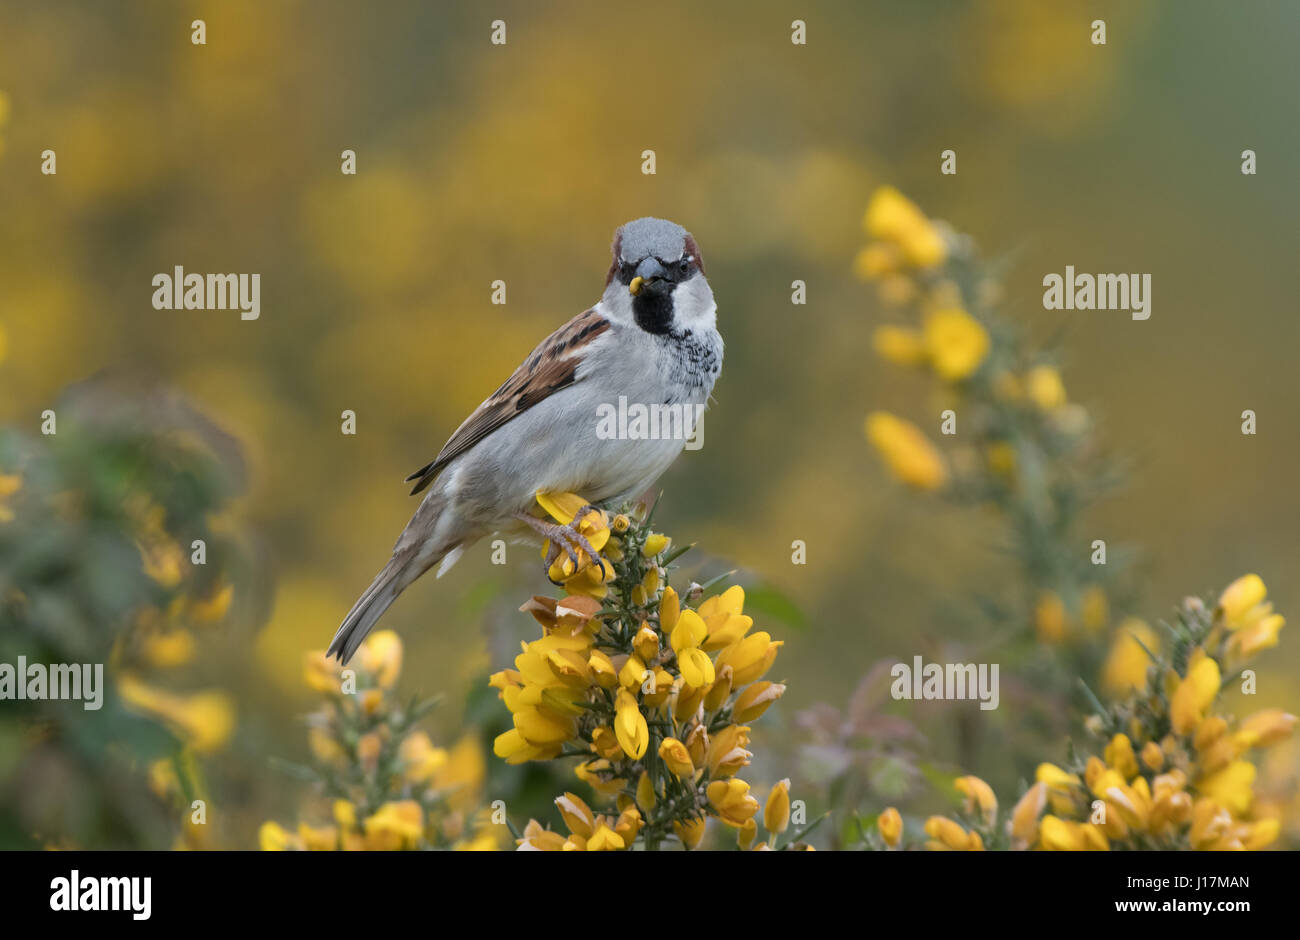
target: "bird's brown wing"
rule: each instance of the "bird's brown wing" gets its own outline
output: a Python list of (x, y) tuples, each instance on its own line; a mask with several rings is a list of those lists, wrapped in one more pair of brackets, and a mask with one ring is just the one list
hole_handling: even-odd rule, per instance
[(466, 419), (451, 437), (435, 459), (406, 478), (407, 482), (416, 481), (411, 495), (421, 492), (448, 463), (519, 414), (558, 391), (574, 383), (578, 367), (589, 344), (611, 328), (611, 322), (592, 308), (570, 320), (541, 342), (514, 373)]

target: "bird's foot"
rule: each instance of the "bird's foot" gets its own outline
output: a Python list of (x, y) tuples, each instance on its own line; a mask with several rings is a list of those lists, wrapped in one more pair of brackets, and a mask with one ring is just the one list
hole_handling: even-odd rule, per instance
[(549, 580), (553, 583), (560, 584), (551, 574), (555, 562), (562, 552), (573, 566), (568, 575), (576, 574), (583, 567), (581, 555), (585, 553), (588, 559), (600, 566), (602, 581), (609, 577), (605, 561), (580, 528), (580, 523), (589, 513), (597, 511), (595, 507), (589, 504), (579, 509), (568, 524), (552, 522), (521, 512), (515, 514), (516, 518), (524, 522), (547, 541), (549, 546), (545, 560), (545, 566)]

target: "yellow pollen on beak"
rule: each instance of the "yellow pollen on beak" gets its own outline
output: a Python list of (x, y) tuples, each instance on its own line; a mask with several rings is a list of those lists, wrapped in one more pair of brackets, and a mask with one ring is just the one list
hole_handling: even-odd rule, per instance
[(636, 276), (631, 281), (629, 285), (629, 293), (634, 296), (638, 295), (644, 284), (644, 278), (640, 276)]

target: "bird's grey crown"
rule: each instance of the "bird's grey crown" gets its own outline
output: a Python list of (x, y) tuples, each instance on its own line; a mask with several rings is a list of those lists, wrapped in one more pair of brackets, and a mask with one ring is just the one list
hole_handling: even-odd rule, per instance
[(644, 217), (625, 224), (619, 231), (619, 260), (636, 261), (652, 256), (667, 261), (678, 259), (683, 254), (689, 233), (679, 225), (670, 221), (652, 217)]

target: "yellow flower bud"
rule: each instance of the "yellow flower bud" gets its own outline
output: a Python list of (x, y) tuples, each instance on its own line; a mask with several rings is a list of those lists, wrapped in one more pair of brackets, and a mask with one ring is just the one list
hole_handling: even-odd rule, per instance
[(1060, 643), (1065, 639), (1068, 629), (1066, 605), (1056, 593), (1046, 590), (1040, 595), (1035, 610), (1035, 628), (1041, 640), (1050, 643)]
[(300, 841), (296, 836), (290, 833), (277, 823), (269, 821), (262, 824), (259, 830), (259, 846), (262, 851), (284, 851), (300, 847)]
[(948, 472), (942, 456), (926, 437), (915, 425), (886, 412), (876, 411), (866, 418), (866, 433), (869, 440), (881, 455), (892, 474), (903, 483), (924, 490), (938, 490), (947, 482)]
[(634, 759), (639, 759), (645, 754), (649, 740), (649, 732), (646, 720), (640, 710), (635, 697), (625, 689), (619, 689), (616, 698), (615, 732), (626, 755)]
[(1203, 656), (1189, 666), (1187, 674), (1177, 686), (1170, 703), (1171, 724), (1177, 734), (1187, 734), (1193, 731), (1204, 717), (1204, 713), (1217, 696), (1220, 686), (1220, 672), (1217, 662), (1211, 658)]
[(644, 812), (649, 813), (657, 803), (657, 797), (651, 777), (648, 772), (643, 772), (638, 780), (636, 795), (636, 803)]
[(1235, 761), (1196, 782), (1196, 790), (1202, 795), (1215, 801), (1239, 817), (1245, 815), (1249, 810), (1254, 797), (1253, 786), (1257, 772), (1254, 764), (1247, 761)]
[(925, 319), (923, 336), (925, 348), (937, 374), (946, 381), (955, 382), (962, 381), (975, 373), (984, 360), (990, 347), (989, 335), (982, 324), (960, 306), (932, 311)]
[(1215, 612), (1231, 627), (1240, 626), (1248, 613), (1259, 604), (1263, 602), (1267, 592), (1266, 586), (1257, 574), (1247, 574), (1237, 579), (1222, 592)]
[(893, 807), (889, 807), (877, 817), (877, 827), (886, 845), (890, 848), (896, 848), (900, 845), (903, 831), (903, 822), (899, 811)]
[(687, 850), (697, 849), (703, 840), (707, 825), (707, 817), (702, 816), (685, 821), (676, 820), (672, 823), (674, 831)]
[(1099, 828), (1092, 824), (1067, 821), (1052, 815), (1047, 815), (1041, 820), (1039, 841), (1042, 848), (1049, 851), (1109, 851), (1109, 842), (1105, 835)]
[(1076, 775), (1068, 773), (1055, 765), (1048, 763), (1041, 763), (1036, 770), (1036, 780), (1045, 784), (1050, 789), (1065, 790), (1071, 787), (1076, 787), (1080, 785), (1080, 778)]
[(710, 739), (703, 724), (695, 723), (688, 732), (684, 742), (693, 763), (697, 767), (702, 765), (706, 762), (711, 745)]
[(683, 742), (674, 738), (665, 738), (659, 747), (658, 755), (672, 773), (680, 779), (688, 781), (693, 779), (695, 769), (691, 755)]
[(973, 776), (958, 777), (954, 782), (954, 786), (965, 798), (965, 811), (972, 814), (977, 808), (989, 824), (996, 817), (997, 799), (990, 786), (980, 778)]
[(945, 817), (931, 816), (925, 824), (925, 833), (932, 838), (926, 846), (932, 850), (975, 851), (983, 851), (983, 842), (977, 832), (967, 830), (956, 822)]
[(587, 851), (615, 851), (624, 849), (626, 844), (620, 835), (603, 822), (586, 841), (585, 847)]
[(1135, 754), (1130, 740), (1125, 734), (1116, 734), (1104, 750), (1104, 759), (1107, 764), (1118, 771), (1126, 782), (1138, 774), (1139, 768)]
[(862, 280), (873, 280), (895, 272), (903, 265), (902, 252), (893, 244), (882, 242), (873, 242), (859, 251), (853, 262), (853, 272)]
[(762, 677), (771, 666), (783, 641), (773, 641), (768, 633), (760, 631), (738, 641), (720, 652), (715, 666), (719, 669), (729, 665), (733, 671), (733, 687), (742, 687)]
[(790, 797), (789, 793), (790, 781), (788, 777), (777, 783), (772, 789), (764, 809), (764, 828), (770, 833), (784, 833), (788, 827), (790, 816)]
[(567, 791), (560, 797), (555, 799), (555, 803), (566, 825), (572, 833), (586, 837), (590, 837), (595, 830), (596, 824), (595, 815), (588, 805), (578, 796)]
[(640, 658), (645, 662), (651, 662), (658, 656), (660, 647), (658, 634), (648, 625), (643, 624), (633, 639), (633, 647)]
[(650, 534), (646, 539), (643, 548), (643, 554), (648, 558), (652, 558), (657, 556), (664, 552), (669, 546), (671, 541), (668, 536), (660, 534)]
[(362, 669), (372, 674), (380, 688), (391, 688), (395, 683), (401, 670), (403, 655), (403, 646), (399, 635), (393, 630), (383, 630), (373, 633), (358, 649), (358, 662)]
[(733, 724), (719, 731), (709, 743), (707, 760), (711, 778), (718, 779), (728, 777), (748, 765), (753, 755), (748, 750), (750, 727)]
[(1239, 659), (1246, 659), (1265, 649), (1277, 647), (1279, 632), (1285, 624), (1285, 620), (1281, 615), (1269, 614), (1240, 627), (1230, 637), (1227, 648), (1230, 656)]
[(768, 681), (759, 681), (747, 686), (735, 700), (732, 714), (735, 721), (742, 722), (750, 722), (761, 716), (769, 706), (783, 695), (786, 689), (785, 685)]
[(1102, 687), (1115, 697), (1127, 696), (1131, 691), (1144, 692), (1147, 686), (1147, 672), (1152, 660), (1147, 650), (1157, 654), (1159, 650), (1159, 637), (1146, 623), (1136, 618), (1126, 618), (1115, 631), (1113, 643), (1102, 670)]
[(1084, 626), (1090, 633), (1098, 633), (1103, 630), (1109, 622), (1109, 604), (1105, 590), (1097, 585), (1091, 585), (1084, 590), (1081, 601), (1081, 619)]
[(1057, 370), (1049, 366), (1036, 366), (1025, 376), (1025, 385), (1028, 396), (1040, 410), (1048, 412), (1057, 410), (1066, 404), (1066, 394), (1062, 380)]
[(666, 587), (661, 597), (659, 611), (659, 617), (660, 629), (667, 634), (671, 634), (677, 623), (680, 613), (680, 603), (676, 591), (670, 587)]
[[(731, 678), (732, 672), (731, 667), (727, 666), (718, 672), (704, 699), (704, 707), (706, 711), (712, 712), (718, 710), (728, 698), (732, 690)], [(688, 651), (694, 653), (707, 657), (702, 651)]]
[(1028, 848), (1038, 839), (1039, 819), (1046, 805), (1048, 788), (1046, 783), (1040, 781), (1030, 786), (1013, 809), (1010, 824), (1013, 847), (1020, 849)]
[(754, 819), (750, 817), (737, 831), (737, 845), (742, 851), (750, 849), (756, 839), (757, 833), (757, 825)]
[(907, 263), (917, 267), (928, 268), (941, 264), (947, 258), (947, 246), (936, 228), (918, 207), (893, 187), (882, 187), (873, 194), (866, 210), (864, 225), (870, 236), (897, 245)]
[(1268, 747), (1288, 738), (1291, 734), (1297, 722), (1297, 716), (1284, 712), (1280, 709), (1267, 709), (1253, 714), (1244, 720), (1235, 736), (1237, 742), (1242, 749)]

